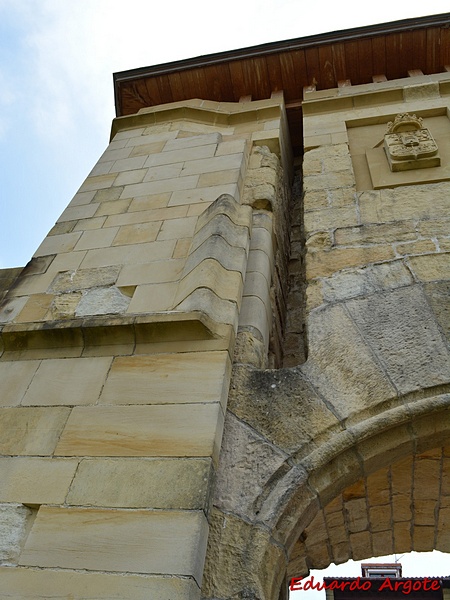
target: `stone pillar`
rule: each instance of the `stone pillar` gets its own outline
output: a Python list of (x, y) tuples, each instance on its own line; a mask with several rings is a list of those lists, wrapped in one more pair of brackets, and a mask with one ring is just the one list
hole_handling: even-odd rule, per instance
[[(114, 121), (111, 143), (55, 225), (7, 293), (0, 310), (1, 335), (0, 358), (0, 532), (0, 575), (3, 595), (29, 600), (46, 597), (195, 600), (199, 598), (209, 529), (210, 500), (220, 448), (234, 347), (243, 295), (249, 252), (252, 243), (252, 226), (264, 233), (271, 222), (269, 205), (253, 218), (251, 206), (241, 201), (252, 146), (276, 147), (280, 158), (280, 132), (285, 119), (282, 101), (269, 100), (242, 105), (195, 101), (152, 108)], [(271, 322), (270, 300), (271, 270), (264, 274), (265, 325)], [(267, 328), (260, 332), (266, 354), (269, 340)], [(252, 276), (258, 288), (258, 270), (252, 261)]]

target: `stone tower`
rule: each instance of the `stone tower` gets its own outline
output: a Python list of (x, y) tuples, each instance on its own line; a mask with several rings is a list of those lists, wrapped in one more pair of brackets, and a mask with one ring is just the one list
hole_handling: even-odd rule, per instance
[(115, 77), (117, 116), (112, 125), (111, 143), (24, 270), (2, 272), (0, 391), (0, 597), (15, 599), (128, 600), (285, 600), (288, 578), (336, 562), (410, 550), (450, 550), (450, 417), (450, 66), (449, 14), (274, 44), (119, 74)]

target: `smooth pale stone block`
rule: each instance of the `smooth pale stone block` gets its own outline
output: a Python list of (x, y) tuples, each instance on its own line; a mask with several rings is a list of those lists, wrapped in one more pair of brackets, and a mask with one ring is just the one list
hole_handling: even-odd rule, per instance
[(220, 142), (222, 138), (222, 134), (218, 133), (205, 134), (207, 135), (192, 136), (184, 138), (178, 138), (173, 140), (169, 140), (164, 147), (164, 152), (177, 150), (199, 146), (211, 144), (216, 144)]
[(217, 146), (216, 144), (211, 144), (194, 147), (164, 152), (157, 154), (150, 155), (145, 163), (145, 167), (152, 167), (162, 165), (174, 164), (182, 162), (191, 161), (198, 159), (203, 159), (213, 157)]
[(175, 296), (178, 285), (177, 283), (168, 282), (155, 284), (143, 285), (138, 286), (132, 298), (126, 311), (129, 314), (147, 314), (153, 312), (160, 312), (170, 310), (173, 308)]
[(96, 358), (82, 358), (50, 359), (42, 361), (22, 401), (22, 405), (62, 405), (95, 404), (98, 398), (113, 358), (107, 357), (98, 357)]
[(138, 406), (113, 406), (75, 407), (60, 438), (55, 454), (61, 456), (203, 456), (212, 456), (216, 451), (215, 438), (222, 426), (223, 416), (219, 403), (212, 404), (185, 404)]
[[(177, 281), (184, 266), (184, 260), (176, 259), (170, 259), (163, 261), (158, 261), (146, 264), (138, 265), (127, 265), (122, 268), (117, 282), (117, 286), (127, 286), (155, 283), (161, 283)], [(179, 244), (177, 240), (177, 249)]]
[(116, 149), (108, 147), (98, 161), (99, 163), (104, 162), (115, 161), (127, 158), (129, 157), (132, 150), (130, 147), (116, 148)]
[(243, 153), (229, 155), (217, 156), (212, 158), (200, 160), (190, 160), (186, 163), (182, 173), (183, 176), (187, 176), (197, 174), (201, 174), (218, 171), (238, 169), (241, 167), (243, 159)]
[(103, 571), (111, 571), (193, 576), (200, 584), (205, 554), (208, 528), (206, 518), (202, 511), (156, 511), (136, 510), (68, 509), (43, 506), (39, 511), (20, 557), (20, 565)]
[[(120, 458), (118, 459), (87, 459), (81, 461), (67, 499), (67, 504), (72, 505), (99, 506), (121, 508), (137, 508), (198, 509), (206, 509), (208, 497), (210, 476), (212, 465), (211, 459), (148, 459)], [(0, 474), (2, 473), (0, 460)]]
[(74, 206), (70, 206), (66, 208), (56, 223), (73, 220), (86, 219), (92, 217), (95, 213), (98, 208), (99, 204), (97, 203), (91, 203), (86, 205)]
[(141, 264), (171, 258), (177, 240), (165, 240), (145, 243), (111, 247), (109, 248), (88, 250), (85, 258), (82, 263), (83, 268), (99, 267), (103, 266)]
[(199, 175), (193, 175), (181, 178), (174, 178), (164, 179), (157, 181), (149, 181), (136, 184), (125, 185), (121, 197), (122, 198), (127, 198), (148, 195), (152, 195), (179, 190), (191, 189), (197, 186)]
[(48, 455), (52, 454), (69, 415), (71, 409), (60, 407), (50, 407), (40, 408), (19, 407), (15, 408), (0, 408), (0, 454), (7, 455)]
[[(154, 132), (150, 129), (146, 128), (139, 136), (128, 136), (131, 138), (127, 143), (127, 147), (137, 147), (143, 145), (151, 144), (158, 142), (165, 142), (171, 139), (174, 139), (177, 135), (177, 131), (170, 131)], [(123, 133), (126, 132), (119, 132), (115, 138), (115, 139)]]
[(96, 248), (110, 247), (119, 229), (118, 227), (112, 227), (110, 228), (104, 228), (99, 230), (97, 229), (83, 232), (75, 247), (75, 251), (82, 250), (86, 250)]
[(112, 173), (118, 173), (126, 171), (130, 171), (140, 169), (142, 168), (146, 160), (146, 156), (136, 156), (138, 157), (125, 158), (115, 161), (110, 171)]
[[(109, 216), (104, 226), (108, 227), (118, 225), (122, 225), (137, 224), (149, 222), (161, 222), (164, 220), (186, 216), (188, 208), (185, 206), (166, 208), (167, 207), (152, 208), (152, 196), (148, 197), (135, 198), (131, 203), (127, 214)], [(141, 210), (144, 206), (150, 210)], [(146, 200), (142, 203), (138, 201)]]
[(230, 365), (227, 352), (189, 352), (191, 353), (143, 355), (115, 358), (99, 400), (100, 404), (147, 404), (225, 402), (230, 372)]
[(82, 192), (108, 188), (113, 184), (116, 177), (118, 173), (110, 173), (96, 176), (88, 177), (84, 182), (80, 188), (78, 192)]
[(1, 590), (5, 598), (9, 600), (33, 600), (39, 599), (67, 600), (67, 590), (70, 590), (70, 600), (200, 600), (200, 589), (192, 578), (168, 577), (149, 577), (134, 575), (78, 572), (65, 570), (65, 571), (42, 570), (16, 567), (17, 568), (0, 567)]
[(152, 242), (155, 241), (161, 226), (161, 221), (154, 221), (152, 222), (131, 224), (122, 226), (114, 239), (113, 246)]
[(46, 237), (37, 250), (34, 255), (35, 257), (44, 256), (51, 254), (55, 254), (69, 252), (74, 249), (74, 248), (82, 234), (82, 232), (78, 231), (69, 233), (50, 236)]
[(144, 179), (145, 182), (150, 181), (156, 181), (173, 178), (179, 177), (183, 167), (183, 163), (179, 163), (177, 164), (167, 165), (148, 168)]
[(211, 202), (215, 200), (223, 194), (230, 194), (239, 201), (239, 190), (237, 184), (225, 184), (223, 185), (218, 185), (210, 187), (205, 187), (193, 189), (185, 189), (178, 191), (174, 191), (169, 202), (169, 206), (173, 206), (187, 204), (202, 202)]
[(12, 458), (0, 458), (0, 502), (15, 502), (23, 504), (60, 504), (64, 502), (78, 465), (78, 460), (72, 459), (61, 459), (18, 457)]
[(41, 361), (33, 360), (29, 361), (0, 362), (0, 406), (15, 406), (19, 405)]
[(158, 235), (158, 240), (178, 239), (183, 238), (189, 238), (193, 236), (198, 217), (184, 217), (182, 218), (165, 220)]

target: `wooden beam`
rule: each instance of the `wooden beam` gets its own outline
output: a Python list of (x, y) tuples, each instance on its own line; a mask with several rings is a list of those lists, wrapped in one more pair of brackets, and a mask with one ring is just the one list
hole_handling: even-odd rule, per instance
[(251, 102), (252, 100), (252, 96), (250, 95), (244, 95), (246, 96), (242, 96), (239, 98), (239, 102), (242, 103), (247, 102)]
[(386, 75), (382, 74), (377, 74), (379, 75), (373, 75), (372, 78), (373, 83), (380, 83), (388, 81)]
[(423, 76), (425, 74), (419, 69), (411, 69), (413, 70), (408, 70), (408, 76), (411, 77)]
[(338, 88), (349, 87), (351, 87), (351, 81), (350, 79), (346, 79), (344, 80), (338, 80)]

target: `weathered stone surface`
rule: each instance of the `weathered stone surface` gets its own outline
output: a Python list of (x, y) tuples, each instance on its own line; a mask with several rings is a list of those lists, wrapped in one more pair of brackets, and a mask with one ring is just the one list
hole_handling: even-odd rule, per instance
[(21, 504), (0, 504), (0, 566), (17, 564), (18, 558), (26, 536), (27, 521), (33, 512)]
[(51, 292), (67, 292), (96, 287), (100, 287), (113, 285), (116, 281), (120, 271), (120, 267), (116, 265), (109, 267), (103, 267), (88, 269), (82, 269), (60, 273), (55, 278), (49, 290)]
[(115, 286), (101, 288), (96, 288), (84, 291), (75, 311), (77, 317), (97, 315), (122, 313), (126, 312), (130, 303), (130, 297), (124, 294)]
[[(319, 438), (326, 437), (328, 431), (338, 427), (338, 421), (336, 417), (322, 401), (316, 392), (297, 369), (288, 369), (269, 371), (260, 371), (242, 366), (235, 366), (229, 395), (228, 408), (231, 412), (265, 437), (270, 443), (275, 444), (285, 453), (299, 452), (302, 447), (314, 447)], [(315, 439), (310, 435), (313, 430)]]
[(363, 266), (387, 260), (394, 258), (394, 251), (391, 246), (380, 245), (374, 246), (367, 246), (347, 248), (340, 248), (322, 251), (308, 252), (306, 256), (306, 272), (308, 280), (318, 277), (327, 277), (342, 269), (359, 266)]
[(141, 510), (129, 511), (90, 509), (72, 509), (48, 507), (44, 506), (39, 511), (20, 558), (20, 565), (119, 572), (164, 574), (192, 576), (200, 583), (206, 547), (207, 527), (206, 516), (200, 511), (155, 511)]
[(300, 369), (313, 384), (332, 410), (342, 418), (357, 418), (358, 412), (362, 415), (375, 414), (377, 405), (395, 397), (396, 391), (383, 372), (380, 364), (374, 359), (372, 351), (342, 306), (333, 306), (325, 310), (315, 311), (309, 316), (309, 340), (310, 350), (308, 360)]
[[(224, 514), (215, 509), (212, 514), (210, 523), (209, 544), (202, 588), (202, 596), (208, 598), (226, 598), (230, 600), (241, 600), (245, 598), (255, 600), (266, 597), (270, 598), (278, 594), (282, 581), (285, 568), (285, 558), (280, 547), (270, 542), (268, 533), (230, 514)], [(238, 547), (243, 552), (235, 552)], [(270, 564), (272, 569), (266, 568)]]
[(219, 469), (219, 475), (217, 479), (215, 495), (215, 505), (224, 511), (242, 515), (247, 518), (254, 518), (258, 498), (275, 472), (288, 470), (287, 465), (283, 468), (286, 457), (284, 453), (275, 448), (263, 438), (255, 434), (250, 428), (228, 412), (225, 424), (225, 434), (222, 442)]
[(450, 253), (444, 253), (440, 254), (431, 254), (423, 256), (419, 256), (411, 257), (409, 260), (411, 267), (414, 273), (419, 280), (427, 282), (433, 281), (448, 280), (450, 279)]
[(402, 261), (391, 261), (389, 262), (336, 273), (322, 282), (324, 300), (331, 302), (359, 296), (371, 294), (383, 289), (387, 290), (412, 284), (413, 280), (410, 272)]
[(345, 246), (350, 245), (373, 244), (391, 242), (398, 242), (417, 239), (417, 235), (415, 231), (415, 223), (411, 220), (404, 221), (381, 223), (366, 225), (359, 225), (355, 227), (337, 228), (334, 234), (336, 244)]
[(67, 504), (124, 508), (144, 508), (151, 507), (155, 509), (165, 508), (170, 509), (203, 510), (208, 504), (211, 469), (211, 459), (85, 459), (81, 461), (67, 499)]
[(69, 571), (39, 570), (28, 568), (10, 568), (2, 567), (0, 571), (0, 576), (2, 584), (2, 594), (9, 600), (31, 600), (51, 598), (55, 600), (67, 600), (67, 590), (70, 590), (71, 600), (148, 600), (152, 598), (160, 600), (198, 600), (200, 589), (192, 578), (176, 577), (160, 577), (125, 574), (95, 573)]
[(417, 285), (402, 289), (373, 295), (366, 299), (348, 301), (348, 308), (365, 339), (385, 368), (390, 378), (402, 394), (422, 388), (447, 382), (450, 378), (450, 354), (444, 343), (443, 338), (423, 293)]

